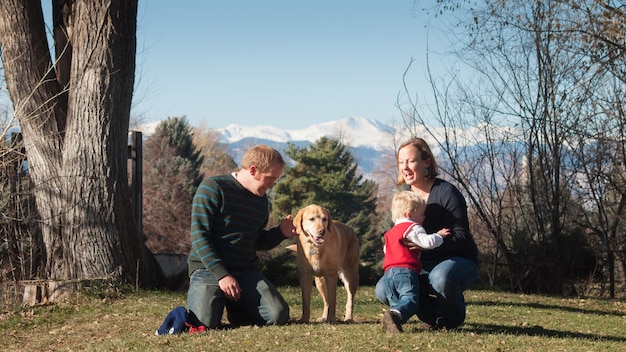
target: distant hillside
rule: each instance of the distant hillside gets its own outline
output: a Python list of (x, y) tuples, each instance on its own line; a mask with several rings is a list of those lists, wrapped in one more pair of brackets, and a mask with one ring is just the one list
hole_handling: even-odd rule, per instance
[[(284, 152), (289, 142), (299, 147), (305, 147), (315, 142), (320, 138), (324, 136), (338, 139), (350, 149), (365, 178), (377, 180), (381, 176), (374, 176), (376, 169), (381, 167), (383, 161), (393, 160), (395, 155), (394, 134), (394, 128), (378, 121), (361, 117), (351, 117), (334, 121), (313, 125), (304, 129), (292, 130), (269, 126), (243, 126), (233, 124), (215, 131), (221, 134), (222, 142), (228, 145), (228, 150), (236, 162), (240, 162), (243, 155), (247, 149), (254, 145), (261, 144), (266, 144)], [(158, 122), (142, 125), (139, 129), (147, 135), (152, 134)], [(289, 164), (294, 162), (288, 159)]]
[(237, 142), (247, 138), (277, 142), (281, 143), (288, 142), (314, 142), (322, 136), (326, 136), (336, 138), (344, 141), (344, 144), (356, 147), (366, 147), (381, 150), (389, 148), (394, 131), (391, 127), (377, 121), (361, 117), (351, 117), (334, 121), (313, 125), (304, 129), (296, 130), (291, 130), (270, 126), (250, 126), (230, 125), (225, 128), (216, 130), (223, 136), (225, 142), (232, 143)]
[(247, 126), (231, 125), (217, 131), (222, 135), (223, 141), (229, 145), (229, 151), (236, 161), (241, 160), (244, 152), (251, 146), (258, 144), (268, 144), (283, 152), (289, 142), (299, 147), (305, 147), (315, 142), (323, 136), (339, 139), (344, 145), (348, 146), (365, 177), (371, 178), (376, 165), (379, 165), (382, 159), (394, 156), (393, 132), (392, 128), (377, 121), (359, 117), (352, 117), (315, 125), (299, 130), (287, 130), (269, 126)]

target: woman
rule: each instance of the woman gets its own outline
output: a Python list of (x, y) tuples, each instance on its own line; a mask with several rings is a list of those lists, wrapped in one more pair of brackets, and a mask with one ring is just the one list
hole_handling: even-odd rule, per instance
[(465, 198), (453, 184), (436, 177), (439, 175), (437, 163), (427, 143), (422, 138), (414, 138), (405, 142), (399, 147), (397, 155), (398, 169), (398, 185), (406, 184), (427, 203), (425, 218), (423, 225), (427, 233), (433, 233), (443, 228), (451, 229), (452, 234), (445, 238), (443, 244), (435, 249), (421, 251), (421, 257), (423, 268), (421, 278), (420, 306), (417, 314), (418, 318), (432, 329), (455, 329), (465, 321), (466, 308), (463, 291), (472, 286), (478, 277), (477, 247), (470, 232)]

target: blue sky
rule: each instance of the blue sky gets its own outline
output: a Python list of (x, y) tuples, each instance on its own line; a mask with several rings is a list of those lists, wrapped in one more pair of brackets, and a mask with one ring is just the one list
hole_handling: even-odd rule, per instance
[(172, 116), (187, 116), (191, 125), (212, 128), (222, 128), (232, 123), (242, 125), (268, 125), (289, 129), (301, 129), (317, 123), (355, 116), (361, 116), (385, 122), (401, 118), (395, 101), (402, 88), (402, 76), (412, 58), (411, 88), (416, 92), (429, 87), (425, 77), (426, 50), (437, 51), (434, 29), (428, 29), (436, 19), (420, 9), (434, 1), (390, 0), (322, 0), (316, 1), (191, 0), (187, 1), (139, 1), (136, 91), (132, 113), (146, 122), (159, 120)]

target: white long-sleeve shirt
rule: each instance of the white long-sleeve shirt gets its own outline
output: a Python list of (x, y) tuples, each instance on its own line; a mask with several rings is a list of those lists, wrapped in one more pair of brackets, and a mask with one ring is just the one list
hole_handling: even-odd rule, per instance
[(424, 228), (420, 225), (409, 219), (405, 218), (401, 218), (395, 220), (395, 225), (405, 222), (411, 222), (416, 224), (406, 233), (405, 238), (406, 238), (423, 249), (431, 249), (435, 248), (439, 246), (443, 243), (443, 237), (437, 233), (427, 234)]

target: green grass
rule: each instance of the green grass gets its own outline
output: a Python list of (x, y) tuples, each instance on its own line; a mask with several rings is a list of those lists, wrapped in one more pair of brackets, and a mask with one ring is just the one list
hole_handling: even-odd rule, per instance
[[(404, 325), (405, 333), (400, 335), (383, 334), (379, 322), (385, 307), (376, 300), (372, 287), (361, 287), (357, 293), (354, 324), (339, 324), (333, 325), (318, 323), (216, 330), (203, 333), (168, 336), (154, 336), (155, 331), (172, 308), (185, 304), (186, 293), (144, 291), (106, 298), (82, 294), (60, 304), (18, 309), (0, 314), (0, 351), (224, 351), (228, 352), (243, 351), (521, 351), (626, 351), (626, 302), (622, 300), (563, 298), (473, 290), (465, 292), (468, 304), (466, 324), (458, 331), (424, 331), (415, 317)], [(292, 320), (298, 319), (301, 311), (299, 287), (282, 287), (281, 291), (290, 305)], [(321, 298), (314, 291), (312, 311), (313, 318), (319, 317), (321, 310)], [(338, 316), (342, 317), (345, 294), (340, 290)]]

